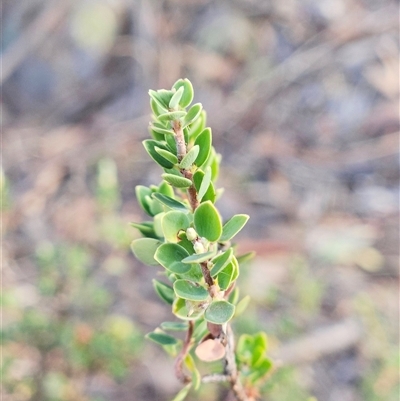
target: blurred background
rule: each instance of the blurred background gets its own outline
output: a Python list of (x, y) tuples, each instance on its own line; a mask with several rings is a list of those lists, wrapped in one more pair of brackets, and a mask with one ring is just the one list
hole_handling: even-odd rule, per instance
[[(1, 174), (3, 247), (2, 392), (3, 401), (98, 401), (169, 400), (180, 387), (173, 374), (173, 363), (159, 347), (143, 339), (143, 335), (171, 317), (169, 309), (159, 302), (150, 284), (159, 270), (141, 265), (130, 253), (129, 243), (139, 235), (128, 223), (145, 219), (134, 197), (134, 185), (159, 184), (161, 170), (149, 159), (140, 142), (148, 136), (147, 127), (150, 116), (148, 89), (169, 88), (179, 78), (189, 77), (195, 88), (195, 102), (202, 102), (213, 130), (214, 146), (224, 157), (218, 185), (226, 190), (218, 205), (225, 219), (236, 213), (249, 213), (250, 221), (238, 237), (241, 251), (257, 250), (257, 258), (241, 270), (240, 287), (243, 294), (252, 294), (253, 303), (235, 325), (236, 333), (266, 331), (276, 370), (265, 383), (263, 401), (397, 401), (399, 394), (398, 310), (399, 178), (399, 48), (398, 3), (394, 0), (229, 0), (112, 0), (2, 1), (2, 89), (3, 165)], [(189, 396), (188, 400), (223, 401), (227, 389), (206, 384), (201, 392)]]

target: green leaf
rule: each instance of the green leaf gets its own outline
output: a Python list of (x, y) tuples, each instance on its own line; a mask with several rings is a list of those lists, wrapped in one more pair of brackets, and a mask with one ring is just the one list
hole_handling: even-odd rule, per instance
[(191, 180), (187, 179), (188, 178), (178, 176), (173, 174), (165, 173), (161, 175), (163, 179), (172, 185), (177, 188), (187, 188), (191, 186), (192, 184)]
[[(202, 197), (198, 196), (198, 199), (204, 202), (208, 200), (209, 200), (213, 203), (215, 202), (216, 198), (216, 194), (215, 189), (212, 182), (210, 182), (208, 188), (206, 192)], [(200, 188), (204, 178), (205, 174), (201, 169), (199, 169), (194, 173), (193, 177), (193, 181), (196, 189), (198, 193), (200, 192)], [(203, 185), (206, 186), (206, 184)]]
[(161, 345), (174, 345), (178, 343), (177, 339), (163, 332), (159, 331), (160, 332), (155, 332), (147, 333), (145, 337)]
[(262, 360), (258, 362), (257, 366), (254, 370), (248, 377), (249, 381), (252, 383), (254, 383), (264, 378), (271, 369), (273, 365), (272, 361), (268, 358), (264, 357)]
[(168, 148), (173, 154), (177, 154), (177, 150), (176, 146), (175, 137), (174, 135), (167, 135), (169, 136), (165, 136), (165, 140), (168, 146)]
[(160, 115), (157, 117), (158, 121), (162, 122), (165, 121), (170, 121), (179, 120), (185, 117), (188, 114), (184, 111), (170, 111)]
[(227, 264), (227, 266), (217, 275), (218, 283), (219, 287), (223, 290), (227, 290), (229, 287), (232, 281), (234, 269), (234, 266), (232, 262), (231, 262)]
[(174, 109), (178, 106), (184, 92), (184, 87), (182, 86), (179, 88), (178, 88), (171, 98), (170, 102), (169, 103), (169, 107), (170, 109)]
[[(186, 205), (174, 199), (169, 196), (164, 195), (160, 193), (154, 193), (153, 192), (152, 197), (156, 199), (164, 205), (171, 209), (177, 210), (183, 212), (188, 212)], [(171, 186), (167, 184), (169, 187)]]
[(156, 91), (158, 95), (162, 101), (167, 107), (168, 108), (169, 103), (172, 97), (174, 92), (172, 90), (160, 89)]
[(162, 98), (157, 92), (153, 90), (149, 90), (149, 95), (151, 99), (151, 104), (153, 112), (156, 116), (165, 112), (168, 111), (168, 104), (164, 103)]
[(192, 374), (192, 385), (193, 383), (194, 390), (198, 390), (200, 386), (201, 382), (201, 375), (197, 368), (196, 367), (194, 360), (190, 354), (188, 353), (186, 356), (184, 361), (187, 368)]
[(154, 216), (154, 230), (157, 237), (157, 238), (161, 238), (165, 236), (164, 235), (161, 224), (162, 219), (165, 213), (161, 212), (163, 213), (158, 213), (158, 214)]
[(187, 79), (178, 79), (180, 80), (176, 81), (172, 88), (177, 90), (177, 92), (180, 87), (184, 87), (184, 91), (179, 103), (179, 105), (183, 108), (184, 108), (188, 107), (193, 100), (194, 94), (193, 86), (192, 86), (191, 82)]
[(233, 317), (235, 310), (235, 306), (224, 300), (219, 300), (211, 303), (209, 307), (205, 310), (205, 319), (209, 322), (216, 324), (222, 324), (226, 323)]
[(191, 141), (195, 141), (198, 135), (204, 130), (206, 123), (206, 113), (204, 109), (203, 109), (198, 118), (192, 123), (187, 127), (189, 135), (189, 137)]
[(209, 296), (208, 290), (194, 282), (187, 280), (179, 279), (174, 282), (173, 288), (176, 294), (179, 298), (195, 301), (202, 301), (206, 300)]
[[(162, 127), (162, 124), (158, 124), (156, 126), (156, 122), (155, 122), (149, 126), (151, 130), (158, 134), (165, 135), (174, 135), (174, 131), (171, 129), (166, 128)], [(161, 127), (159, 126), (161, 125)]]
[(215, 255), (215, 251), (210, 251), (208, 252), (199, 254), (195, 254), (191, 255), (181, 261), (184, 263), (201, 263), (206, 261), (213, 257)]
[(221, 235), (222, 231), (222, 227), (221, 218), (217, 210), (211, 201), (206, 201), (198, 206), (194, 213), (194, 223), (195, 229), (200, 237), (204, 237), (211, 242), (218, 241)]
[(164, 181), (162, 181), (156, 190), (156, 192), (171, 198), (174, 198), (174, 191), (171, 185)]
[(153, 216), (150, 210), (150, 207), (146, 199), (146, 196), (150, 196), (152, 192), (149, 188), (141, 185), (137, 185), (135, 189), (136, 197), (138, 202), (141, 207), (148, 215)]
[(239, 338), (236, 349), (236, 354), (238, 358), (241, 362), (248, 363), (249, 365), (250, 360), (251, 360), (254, 341), (252, 336), (248, 334), (244, 334), (239, 337)]
[(235, 215), (225, 223), (222, 230), (222, 234), (220, 240), (220, 242), (224, 242), (228, 241), (234, 237), (244, 226), (250, 217), (246, 214), (238, 214), (236, 215)]
[(177, 243), (179, 240), (178, 235), (179, 231), (184, 230), (188, 228), (190, 224), (189, 219), (186, 213), (179, 211), (173, 210), (175, 211), (170, 211), (165, 214), (162, 219), (161, 224), (165, 239), (169, 242)]
[(236, 306), (236, 308), (235, 317), (240, 316), (245, 310), (249, 304), (251, 299), (249, 295), (246, 295)]
[(210, 167), (207, 167), (203, 178), (201, 182), (200, 189), (199, 187), (197, 198), (200, 203), (207, 192), (210, 186), (211, 182), (211, 175), (212, 175)]
[(133, 240), (131, 244), (131, 249), (137, 259), (143, 263), (152, 266), (156, 266), (159, 264), (154, 258), (155, 253), (158, 248), (161, 244), (161, 241), (151, 238), (138, 238), (140, 239)]
[(191, 107), (184, 118), (182, 126), (183, 129), (199, 117), (202, 110), (202, 104), (200, 103), (196, 103)]
[(163, 212), (163, 205), (156, 200), (152, 199), (150, 196), (146, 196), (145, 199), (149, 206), (151, 214), (155, 219), (155, 216)]
[(170, 286), (162, 282), (155, 279), (152, 280), (152, 281), (154, 289), (160, 298), (168, 304), (172, 305), (173, 302), (175, 298), (175, 294), (173, 288)]
[(238, 301), (240, 292), (238, 287), (235, 287), (231, 293), (229, 294), (228, 301), (233, 304), (236, 305)]
[(226, 266), (230, 261), (232, 257), (233, 253), (233, 248), (229, 248), (229, 249), (212, 259), (212, 263), (214, 264), (210, 271), (211, 276), (214, 277), (226, 267)]
[(191, 265), (180, 262), (190, 254), (184, 248), (177, 244), (171, 243), (165, 243), (160, 245), (154, 255), (154, 257), (161, 265), (172, 273), (181, 274), (189, 272), (191, 269)]
[(179, 318), (183, 320), (195, 320), (199, 318), (199, 317), (203, 315), (204, 311), (200, 306), (205, 302), (203, 301), (197, 302), (198, 305), (201, 305), (197, 308), (192, 306), (196, 306), (196, 303), (191, 301), (180, 298), (176, 298), (173, 304), (172, 308), (172, 312)]
[(201, 167), (207, 160), (210, 155), (211, 151), (212, 139), (212, 133), (210, 128), (205, 128), (197, 137), (194, 143), (194, 144), (199, 146), (200, 147), (200, 151), (195, 161), (195, 164), (199, 167)]
[(234, 281), (238, 278), (239, 274), (239, 265), (235, 256), (233, 256), (231, 262), (233, 266), (233, 271), (231, 280)]
[(161, 142), (149, 139), (142, 142), (146, 150), (152, 159), (158, 164), (162, 167), (169, 169), (171, 169), (174, 165), (173, 163), (159, 154), (155, 149), (156, 146), (162, 149), (167, 150), (168, 150)]
[(180, 390), (177, 394), (171, 401), (182, 401), (185, 399), (189, 392), (192, 386), (192, 383), (190, 383), (188, 384)]
[(184, 331), (188, 330), (188, 326), (189, 327), (187, 322), (165, 322), (161, 323), (161, 328), (165, 330), (176, 331)]
[(192, 267), (189, 272), (186, 272), (182, 274), (180, 274), (180, 278), (187, 279), (196, 282), (200, 282), (203, 278), (203, 277), (200, 265), (198, 264), (191, 264)]
[(156, 146), (154, 148), (157, 153), (174, 164), (174, 165), (178, 163), (178, 158), (173, 154), (167, 150), (159, 148), (160, 147)]
[(187, 169), (192, 166), (193, 163), (197, 157), (197, 156), (199, 153), (199, 146), (195, 144), (183, 158), (180, 163), (179, 166), (181, 169)]
[(262, 332), (259, 332), (253, 335), (254, 343), (255, 345), (263, 348), (264, 352), (266, 352), (268, 348), (268, 339), (266, 333)]
[(147, 222), (139, 223), (131, 222), (130, 225), (135, 228), (139, 230), (141, 234), (145, 236), (145, 237), (157, 239), (158, 237), (155, 232), (154, 227), (154, 223), (152, 222)]

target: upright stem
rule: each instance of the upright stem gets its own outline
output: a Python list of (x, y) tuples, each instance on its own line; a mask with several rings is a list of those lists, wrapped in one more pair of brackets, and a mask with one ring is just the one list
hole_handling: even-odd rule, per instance
[(192, 339), (193, 332), (194, 328), (194, 324), (193, 321), (189, 321), (189, 326), (183, 346), (175, 361), (175, 374), (178, 379), (179, 380), (183, 383), (189, 383), (191, 380), (190, 376), (186, 375), (183, 370), (183, 362), (186, 356), (189, 351)]
[[(237, 369), (234, 350), (234, 338), (232, 330), (228, 323), (225, 335), (223, 332), (222, 325), (208, 324), (211, 335), (215, 338), (219, 338), (221, 342), (225, 347), (225, 365), (224, 372), (231, 386), (233, 392), (237, 401), (249, 401), (249, 400), (239, 379)], [(190, 382), (190, 378), (183, 371), (182, 367), (184, 359), (188, 352), (190, 347), (191, 339), (193, 332), (193, 322), (189, 320), (189, 327), (185, 341), (181, 351), (175, 361), (175, 372), (178, 379), (184, 383)], [(184, 134), (179, 120), (172, 121), (172, 127), (175, 134), (175, 140), (177, 151), (177, 157), (179, 162), (183, 159), (187, 152)], [(194, 185), (192, 172), (187, 170), (182, 169), (181, 174), (192, 181), (192, 185), (188, 189), (188, 199), (193, 213), (199, 205), (197, 198), (197, 191)], [(213, 299), (217, 294), (217, 288), (211, 275), (206, 262), (202, 262), (201, 267), (203, 276), (208, 287), (209, 294)]]
[[(175, 140), (177, 151), (177, 156), (179, 163), (187, 153), (187, 150), (183, 130), (181, 124), (179, 120), (174, 120), (172, 123), (172, 127), (175, 134)], [(181, 172), (184, 177), (191, 180), (192, 184), (188, 189), (188, 194), (189, 202), (193, 211), (198, 207), (199, 203), (197, 199), (197, 192), (193, 182), (193, 176), (192, 172), (183, 169)]]

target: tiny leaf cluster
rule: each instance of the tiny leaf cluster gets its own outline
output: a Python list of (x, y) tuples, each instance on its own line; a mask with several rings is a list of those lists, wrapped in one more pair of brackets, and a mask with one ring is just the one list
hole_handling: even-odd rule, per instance
[[(224, 223), (215, 203), (223, 192), (215, 187), (221, 158), (212, 145), (212, 131), (206, 124), (206, 114), (199, 102), (191, 106), (194, 96), (192, 84), (188, 79), (179, 79), (170, 90), (149, 91), (151, 107), (153, 114), (149, 129), (152, 138), (143, 141), (144, 148), (152, 159), (163, 169), (162, 180), (159, 184), (148, 187), (139, 184), (136, 188), (137, 202), (150, 219), (144, 222), (131, 224), (142, 234), (143, 238), (135, 239), (131, 245), (134, 256), (146, 265), (162, 267), (163, 280), (153, 279), (153, 285), (156, 293), (171, 309), (178, 321), (164, 322), (146, 337), (164, 347), (167, 352), (176, 357), (175, 369), (178, 379), (187, 384), (175, 399), (183, 399), (192, 387), (197, 390), (202, 380), (196, 365), (196, 358), (208, 362), (225, 359), (224, 374), (238, 400), (250, 400), (240, 382), (237, 372), (237, 363), (244, 367), (246, 381), (252, 385), (259, 379), (265, 377), (271, 367), (270, 360), (265, 357), (266, 345), (265, 335), (255, 337), (260, 355), (256, 363), (247, 357), (252, 337), (248, 336), (239, 341), (241, 357), (234, 354), (233, 337), (230, 323), (235, 314), (243, 313), (249, 301), (248, 295), (240, 300), (236, 281), (240, 273), (241, 264), (250, 258), (251, 254), (237, 255), (232, 240), (248, 221), (249, 215), (237, 213)], [(178, 334), (183, 331), (187, 333), (184, 339)]]

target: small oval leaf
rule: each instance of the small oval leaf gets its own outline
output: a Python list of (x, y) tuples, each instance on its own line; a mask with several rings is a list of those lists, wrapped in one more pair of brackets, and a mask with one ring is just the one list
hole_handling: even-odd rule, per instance
[(205, 253), (199, 254), (195, 254), (191, 255), (181, 261), (184, 263), (201, 263), (206, 261), (213, 257), (215, 255), (215, 251), (210, 251)]
[(177, 243), (180, 239), (178, 236), (179, 231), (184, 230), (188, 228), (190, 224), (189, 219), (186, 213), (176, 210), (165, 213), (161, 221), (161, 225), (164, 235), (165, 239), (169, 242)]
[(217, 275), (218, 283), (219, 287), (223, 290), (227, 290), (229, 287), (232, 281), (233, 281), (234, 266), (235, 265), (231, 262), (227, 264), (227, 266)]
[(246, 214), (238, 214), (236, 215), (235, 215), (225, 223), (222, 230), (222, 234), (220, 238), (220, 242), (224, 242), (228, 241), (234, 237), (244, 226), (250, 217)]
[(175, 93), (173, 95), (169, 103), (169, 107), (170, 109), (174, 109), (178, 106), (184, 92), (184, 88), (182, 85), (181, 87), (177, 89)]
[[(193, 181), (196, 189), (198, 193), (197, 199), (202, 202), (204, 202), (208, 200), (214, 203), (216, 199), (216, 192), (214, 186), (212, 182), (210, 182), (208, 188), (206, 192), (203, 196), (200, 197), (199, 194), (200, 190), (205, 174), (201, 169), (199, 169), (194, 173), (193, 177)], [(206, 186), (206, 184), (203, 185)]]
[[(200, 103), (196, 103), (189, 109), (185, 117), (184, 118), (182, 125), (182, 128), (185, 128), (187, 126), (199, 117), (202, 110), (202, 104)], [(161, 117), (160, 115), (159, 119)]]
[(173, 288), (170, 286), (162, 282), (155, 279), (152, 280), (153, 286), (157, 294), (162, 300), (171, 305), (172, 305), (173, 302), (175, 298), (175, 294)]
[(212, 174), (211, 169), (210, 167), (207, 167), (199, 189), (197, 199), (198, 197), (199, 202), (201, 202), (204, 196), (207, 192), (210, 186), (211, 182), (211, 178)]
[(172, 153), (167, 150), (159, 148), (160, 147), (156, 146), (154, 148), (157, 153), (174, 164), (174, 165), (178, 163), (178, 158)]
[(139, 223), (131, 222), (130, 225), (140, 231), (142, 235), (149, 238), (153, 238), (157, 239), (157, 236), (154, 229), (154, 223), (152, 222), (147, 222)]
[(147, 265), (153, 266), (157, 266), (159, 263), (155, 260), (154, 256), (156, 251), (162, 243), (159, 240), (151, 238), (138, 238), (140, 239), (133, 240), (131, 244), (131, 249), (137, 259), (143, 263)]
[(193, 163), (196, 159), (199, 153), (199, 146), (195, 144), (183, 158), (180, 163), (179, 166), (181, 169), (187, 169), (192, 166)]
[(178, 210), (182, 212), (188, 212), (186, 205), (170, 197), (171, 196), (164, 195), (160, 193), (154, 193), (153, 192), (152, 197), (156, 199), (164, 205), (171, 209)]
[(165, 243), (160, 245), (154, 255), (154, 259), (158, 261), (162, 266), (168, 270), (173, 273), (179, 274), (188, 273), (191, 269), (192, 265), (190, 265), (180, 262), (190, 254), (184, 248), (177, 244), (171, 243)]
[(222, 225), (220, 216), (217, 210), (211, 201), (206, 201), (201, 204), (197, 208), (194, 213), (194, 223), (195, 229), (200, 237), (204, 237), (211, 242), (218, 241), (221, 235), (222, 231)]
[(191, 186), (192, 184), (191, 180), (187, 179), (188, 178), (178, 176), (173, 174), (165, 173), (161, 175), (164, 180), (166, 181), (170, 184), (177, 188), (187, 188)]
[(212, 259), (212, 263), (214, 264), (210, 271), (211, 276), (214, 277), (225, 268), (225, 267), (230, 261), (232, 257), (233, 253), (233, 248), (229, 248), (228, 250)]
[(162, 127), (154, 125), (156, 124), (151, 124), (149, 129), (159, 134), (166, 135), (173, 135), (174, 133), (175, 132), (171, 129), (169, 129)]
[(208, 290), (194, 282), (187, 280), (179, 279), (174, 282), (173, 288), (176, 294), (180, 298), (189, 300), (194, 301), (205, 301), (209, 296)]
[(136, 197), (138, 202), (141, 207), (148, 215), (153, 216), (152, 212), (151, 214), (150, 206), (146, 198), (146, 197), (150, 196), (152, 192), (150, 188), (141, 185), (137, 185), (135, 189), (135, 191)]
[(176, 81), (172, 88), (177, 90), (177, 92), (180, 87), (184, 87), (184, 91), (181, 98), (179, 103), (182, 108), (184, 108), (188, 107), (193, 100), (194, 94), (193, 86), (192, 86), (191, 82), (187, 79), (178, 79), (180, 80)]
[(212, 139), (212, 134), (211, 129), (207, 127), (198, 135), (194, 143), (194, 144), (199, 146), (200, 147), (200, 151), (195, 161), (195, 164), (199, 167), (201, 167), (207, 160), (209, 156), (211, 151)]
[(186, 331), (188, 328), (189, 327), (187, 322), (164, 322), (162, 323), (161, 324), (161, 328), (165, 330), (176, 331)]
[(155, 147), (156, 146), (162, 149), (167, 150), (167, 149), (163, 144), (158, 141), (157, 141), (149, 139), (142, 142), (146, 150), (152, 159), (158, 164), (162, 167), (165, 168), (170, 169), (174, 167), (174, 164), (156, 152)]
[(167, 334), (160, 331), (161, 332), (154, 332), (148, 333), (145, 337), (161, 345), (174, 345), (178, 343), (177, 339)]
[(179, 120), (185, 117), (188, 114), (184, 111), (172, 111), (165, 113), (158, 116), (157, 119), (162, 122), (167, 121)]
[(222, 300), (218, 300), (211, 303), (209, 307), (205, 310), (205, 319), (209, 322), (216, 324), (222, 324), (226, 323), (233, 317), (235, 310), (235, 306), (226, 301)]
[(206, 123), (206, 113), (204, 109), (203, 109), (198, 118), (191, 124), (187, 127), (190, 140), (194, 141), (201, 132), (202, 132), (205, 127)]

